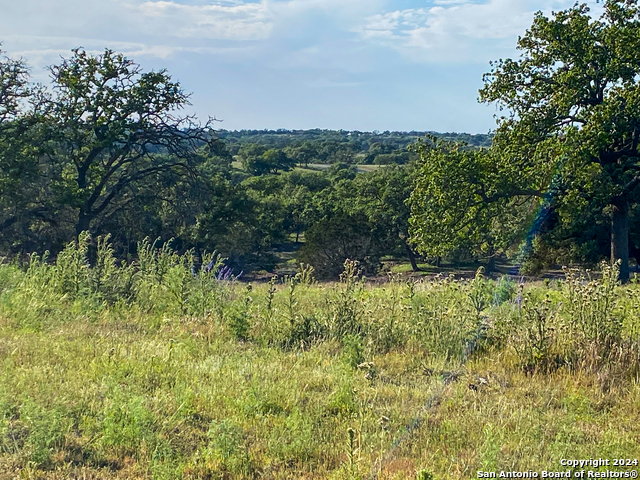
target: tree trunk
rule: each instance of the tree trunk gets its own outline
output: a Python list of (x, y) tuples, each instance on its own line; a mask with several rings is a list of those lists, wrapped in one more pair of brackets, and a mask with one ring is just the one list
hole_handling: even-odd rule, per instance
[(91, 219), (91, 217), (81, 210), (78, 215), (78, 219), (76, 225), (76, 237), (79, 237), (80, 234), (85, 231), (89, 231)]
[(613, 265), (618, 260), (621, 262), (620, 267), (619, 280), (623, 283), (628, 282), (629, 278), (629, 207), (627, 199), (621, 196), (613, 199), (612, 204), (613, 207), (611, 229), (611, 261)]
[(420, 270), (417, 264), (416, 260), (415, 255), (411, 247), (408, 243), (409, 242), (403, 241), (413, 272), (419, 272)]
[(485, 266), (487, 275), (496, 271), (496, 257), (495, 255), (491, 255), (488, 260), (486, 267)]

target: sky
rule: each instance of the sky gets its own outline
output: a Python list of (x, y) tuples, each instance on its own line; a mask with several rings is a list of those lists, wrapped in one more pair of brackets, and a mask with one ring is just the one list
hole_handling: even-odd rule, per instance
[[(535, 11), (550, 12), (572, 7), (574, 0), (171, 0), (0, 0), (0, 47), (8, 57), (22, 58), (29, 64), (34, 81), (48, 84), (48, 68), (71, 56), (71, 49), (78, 47), (99, 55), (106, 48), (124, 53), (148, 71), (165, 68), (191, 94), (191, 105), (185, 112), (205, 120), (211, 116), (223, 121), (216, 125), (227, 130), (248, 129), (305, 129), (314, 128), (370, 131), (379, 130), (486, 133), (495, 127), (495, 106), (477, 103), (478, 91), (491, 60), (517, 57), (516, 40), (531, 24)], [(596, 0), (583, 0), (597, 10)]]

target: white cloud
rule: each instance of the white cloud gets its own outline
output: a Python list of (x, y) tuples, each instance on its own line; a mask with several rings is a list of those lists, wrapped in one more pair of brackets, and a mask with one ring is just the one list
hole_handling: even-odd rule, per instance
[(464, 4), (469, 3), (469, 0), (434, 0), (433, 4), (436, 5), (447, 5)]
[(273, 17), (265, 0), (259, 3), (241, 3), (202, 5), (189, 5), (181, 4), (170, 1), (147, 1), (141, 4), (128, 6), (139, 18), (146, 33), (187, 38), (225, 39), (232, 40), (261, 40), (269, 37), (273, 26)]
[[(328, 31), (353, 36), (353, 26), (362, 22), (362, 18), (378, 11), (385, 0), (261, 0), (257, 1), (225, 0), (192, 1), (154, 0), (69, 0), (65, 2), (52, 2), (48, 0), (24, 0), (20, 2), (0, 0), (0, 41), (14, 52), (30, 50), (30, 44), (39, 43), (39, 51), (58, 48), (52, 45), (62, 45), (65, 53), (73, 46), (95, 44), (117, 47), (123, 42), (139, 45), (132, 52), (163, 58), (182, 51), (216, 47), (228, 47), (232, 42), (259, 43), (270, 39), (285, 38), (293, 40), (293, 50), (301, 44), (306, 47)], [(310, 38), (311, 33), (316, 34), (316, 38)]]
[(303, 22), (319, 13), (333, 22), (343, 26), (345, 31), (351, 31), (354, 22), (361, 21), (363, 14), (367, 14), (380, 7), (382, 0), (261, 0), (257, 2), (242, 2), (237, 0), (221, 1), (205, 5), (190, 5), (168, 0), (149, 0), (142, 3), (127, 4), (127, 8), (132, 12), (140, 23), (137, 28), (142, 28), (146, 33), (185, 38), (241, 40), (264, 40), (276, 36), (286, 36), (288, 27), (297, 22)]
[[(273, 126), (299, 127), (292, 119), (300, 119), (302, 125), (365, 128), (390, 128), (486, 130), (494, 125), (488, 113), (486, 128), (475, 102), (482, 72), (488, 60), (513, 55), (516, 37), (530, 25), (534, 11), (570, 7), (574, 0), (382, 0), (0, 0), (0, 42), (11, 57), (25, 57), (36, 80), (48, 83), (45, 66), (59, 63), (61, 57), (71, 57), (70, 49), (80, 46), (93, 53), (101, 53), (106, 46), (140, 62), (145, 70), (165, 67), (194, 94), (194, 106), (199, 112), (218, 114), (238, 128)], [(374, 120), (376, 111), (393, 111), (397, 117)], [(471, 110), (476, 111), (476, 123), (471, 126)]]
[[(0, 18), (0, 41), (12, 51), (28, 52), (34, 50), (28, 38), (37, 41), (39, 51), (60, 49), (67, 56), (70, 47), (96, 45), (122, 49), (122, 44), (127, 54), (165, 58), (184, 52), (198, 52), (224, 55), (234, 51), (229, 48), (242, 48), (245, 54), (252, 45), (255, 55), (277, 56), (276, 48), (281, 50), (279, 65), (307, 65), (316, 59), (322, 63), (331, 58), (350, 58), (352, 63), (359, 52), (354, 40), (365, 41), (360, 46), (389, 47), (414, 60), (430, 62), (473, 61), (485, 62), (499, 51), (513, 51), (516, 36), (530, 25), (534, 10), (569, 7), (575, 0), (432, 0), (430, 7), (416, 8), (384, 12), (384, 6), (393, 4), (392, 0), (70, 0), (53, 3), (49, 0), (0, 0), (3, 13)], [(312, 53), (308, 59), (303, 58), (306, 52)]]
[(404, 55), (416, 61), (439, 62), (460, 62), (477, 61), (483, 63), (501, 53), (513, 52), (517, 35), (522, 34), (531, 24), (534, 12), (539, 10), (548, 11), (571, 6), (574, 0), (548, 0), (544, 2), (529, 0), (485, 0), (480, 3), (473, 3), (468, 0), (436, 0), (433, 7), (401, 10), (373, 15), (367, 18), (365, 25), (357, 30), (362, 39), (376, 42), (395, 49)]

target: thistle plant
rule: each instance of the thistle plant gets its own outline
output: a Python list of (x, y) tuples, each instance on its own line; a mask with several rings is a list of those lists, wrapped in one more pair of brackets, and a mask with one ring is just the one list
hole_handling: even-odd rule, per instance
[(268, 286), (266, 297), (265, 314), (265, 319), (268, 325), (272, 322), (274, 313), (274, 300), (277, 289), (276, 284), (278, 277), (274, 275), (270, 279)]
[(360, 299), (363, 288), (361, 270), (357, 261), (347, 259), (344, 264), (344, 270), (340, 277), (340, 282), (333, 290), (333, 297), (328, 300), (330, 315), (328, 328), (332, 335), (339, 338), (345, 335), (354, 334), (359, 334), (362, 329), (360, 318), (362, 311), (360, 303)]
[(133, 299), (134, 295), (133, 286), (134, 288), (136, 271), (134, 265), (130, 264), (128, 265), (124, 264), (118, 265), (114, 254), (114, 250), (110, 242), (110, 235), (105, 235), (97, 238), (96, 260), (89, 273), (90, 288), (92, 293), (96, 295), (97, 299), (106, 303), (112, 305), (120, 300), (129, 301)]
[(301, 262), (298, 266), (298, 271), (295, 276), (300, 284), (305, 285), (312, 285), (316, 283), (315, 277), (314, 276), (315, 270), (312, 265), (306, 264)]
[(552, 353), (556, 338), (556, 328), (552, 325), (556, 324), (557, 312), (553, 310), (548, 291), (542, 301), (536, 301), (529, 295), (525, 295), (522, 305), (522, 319), (518, 329), (517, 338), (514, 348), (520, 357), (524, 371), (531, 373), (537, 371), (547, 372), (552, 366)]
[(16, 287), (15, 292), (12, 296), (12, 304), (17, 307), (13, 316), (16, 326), (34, 330), (40, 330), (49, 315), (54, 313), (57, 306), (64, 301), (60, 294), (58, 281), (55, 266), (48, 263), (49, 253), (45, 252), (42, 256), (31, 254), (26, 272)]
[(287, 329), (282, 346), (286, 349), (296, 347), (305, 349), (311, 346), (314, 342), (324, 337), (324, 330), (314, 314), (302, 313), (299, 303), (300, 287), (303, 281), (308, 281), (309, 277), (299, 273), (293, 276), (286, 276), (284, 280), (286, 287), (287, 298), (285, 308), (285, 320)]
[(235, 309), (232, 310), (228, 318), (228, 326), (234, 338), (241, 341), (245, 341), (249, 340), (250, 320), (250, 306), (252, 302), (251, 291), (252, 293), (252, 284), (247, 284), (243, 297)]
[(484, 268), (480, 267), (476, 272), (474, 279), (470, 283), (469, 298), (478, 318), (482, 311), (486, 309), (490, 305), (493, 298), (493, 287), (492, 282), (484, 277)]
[(427, 470), (423, 469), (417, 472), (417, 480), (433, 480), (434, 478), (433, 473)]
[(165, 278), (169, 270), (176, 262), (175, 253), (171, 250), (170, 245), (171, 241), (166, 242), (161, 247), (157, 248), (160, 238), (152, 243), (146, 238), (138, 244), (137, 280), (135, 285), (136, 303), (146, 311), (164, 311), (168, 307), (165, 292)]
[(88, 232), (82, 232), (76, 241), (69, 243), (58, 256), (55, 267), (56, 275), (59, 280), (59, 287), (62, 294), (65, 294), (74, 299), (82, 294), (86, 294), (89, 289), (89, 264), (87, 254), (91, 238)]
[(405, 319), (405, 311), (411, 309), (411, 305), (405, 305), (404, 301), (405, 297), (402, 292), (404, 284), (399, 277), (395, 276), (389, 275), (389, 282), (385, 290), (384, 300), (381, 307), (385, 313), (381, 322), (374, 325), (375, 343), (376, 349), (380, 352), (385, 353), (401, 343), (403, 336), (399, 326)]
[(298, 274), (294, 276), (285, 276), (285, 282), (287, 286), (287, 303), (286, 307), (287, 311), (288, 323), (292, 329), (295, 325), (297, 316), (296, 311), (298, 303), (297, 297), (297, 293), (296, 288), (299, 282)]
[(170, 267), (175, 263), (174, 254), (170, 246), (172, 242), (171, 239), (163, 244), (161, 248), (156, 246), (160, 241), (159, 237), (155, 242), (151, 243), (148, 237), (139, 243), (137, 248), (138, 258), (138, 268), (141, 277), (147, 281), (154, 284), (162, 284), (165, 276)]
[(349, 465), (350, 473), (355, 474), (357, 459), (358, 449), (356, 441), (356, 431), (352, 428), (348, 428), (347, 433), (347, 456)]
[(191, 270), (194, 260), (193, 251), (190, 250), (181, 256), (176, 254), (173, 255), (173, 265), (169, 267), (164, 277), (164, 286), (171, 300), (171, 305), (184, 317), (190, 311), (190, 303), (194, 282), (193, 274)]
[(616, 288), (618, 284), (619, 262), (611, 266), (604, 262), (600, 265), (601, 273), (601, 279), (595, 279), (585, 278), (584, 274), (572, 269), (565, 269), (566, 278), (564, 292), (567, 300), (564, 309), (569, 321), (569, 324), (574, 332), (581, 335), (584, 341), (596, 344), (603, 354), (608, 354), (613, 346), (620, 341), (622, 330), (622, 319), (617, 310), (618, 304), (620, 298)]
[(204, 253), (202, 256), (200, 267), (196, 269), (195, 265), (191, 266), (193, 281), (193, 285), (191, 293), (190, 304), (192, 314), (196, 315), (203, 319), (210, 317), (215, 311), (221, 319), (221, 311), (223, 307), (223, 295), (222, 290), (226, 288), (217, 278), (217, 273), (221, 270), (224, 265), (224, 260), (221, 255), (215, 251), (211, 253)]

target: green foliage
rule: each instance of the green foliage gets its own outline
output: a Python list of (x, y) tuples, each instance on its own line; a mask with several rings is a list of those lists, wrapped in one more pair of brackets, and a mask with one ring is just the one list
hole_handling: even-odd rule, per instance
[[(404, 286), (399, 282), (397, 278), (390, 276), (389, 289), (388, 287), (386, 298), (381, 302), (380, 309), (387, 312), (386, 318), (381, 322), (370, 325), (370, 334), (374, 339), (374, 347), (377, 352), (384, 353), (390, 351), (407, 340), (407, 332), (402, 329), (401, 325), (407, 321), (407, 311), (411, 312), (412, 305), (404, 303), (405, 297), (402, 291)], [(416, 286), (413, 282), (409, 282), (409, 301), (411, 301), (411, 295), (416, 292), (412, 289)]]
[(410, 230), (412, 241), (420, 252), (432, 256), (441, 256), (460, 250), (491, 256), (504, 251), (515, 242), (522, 238), (525, 220), (529, 220), (528, 213), (538, 205), (538, 186), (545, 186), (546, 177), (515, 165), (487, 150), (466, 150), (460, 145), (428, 137), (416, 145), (415, 150), (420, 156), (416, 170), (414, 188), (410, 198), (411, 209)]
[(133, 290), (135, 279), (135, 268), (133, 264), (118, 266), (113, 247), (110, 242), (110, 234), (102, 237), (97, 238), (96, 253), (96, 260), (90, 271), (89, 282), (90, 280), (90, 290), (96, 294), (97, 298), (109, 304), (114, 304), (121, 300), (128, 301), (133, 300), (135, 294)]
[[(0, 152), (0, 179), (3, 193), (16, 195), (0, 204), (0, 231), (7, 248), (18, 252), (25, 248), (51, 249), (56, 254), (61, 246), (84, 231), (111, 232), (117, 240), (158, 220), (173, 221), (172, 215), (163, 215), (156, 209), (169, 203), (184, 214), (193, 195), (182, 195), (189, 184), (197, 184), (200, 190), (211, 181), (200, 182), (195, 171), (204, 169), (213, 159), (227, 156), (225, 150), (210, 132), (210, 124), (198, 125), (189, 117), (177, 117), (174, 112), (186, 106), (189, 98), (164, 70), (146, 73), (134, 62), (108, 49), (102, 55), (93, 55), (78, 47), (71, 57), (51, 67), (52, 91), (46, 92), (45, 87), (31, 88), (27, 86), (26, 67), (20, 62), (0, 62)], [(142, 209), (146, 211), (143, 221), (130, 218), (134, 210), (137, 216)], [(25, 238), (24, 231), (34, 232), (31, 239)], [(131, 240), (129, 244), (142, 239), (143, 235)], [(31, 101), (14, 103), (26, 97)]]
[(471, 283), (470, 298), (472, 304), (478, 316), (482, 313), (482, 311), (490, 305), (494, 297), (493, 293), (494, 287), (493, 283), (483, 277), (483, 273), (484, 269), (481, 267), (477, 271), (475, 276)]
[(638, 64), (640, 11), (635, 3), (622, 0), (605, 0), (602, 14), (598, 19), (592, 16), (586, 4), (576, 4), (572, 8), (555, 13), (549, 18), (538, 11), (531, 27), (518, 41), (517, 47), (521, 54), (517, 60), (506, 59), (493, 63), (491, 71), (484, 76), (485, 86), (480, 93), (481, 100), (496, 103), (511, 113), (500, 117), (494, 145), (501, 159), (497, 165), (508, 163), (523, 175), (529, 186), (547, 194), (550, 208), (557, 213), (557, 222), (560, 226), (578, 222), (590, 213), (611, 218), (611, 246), (614, 258), (621, 260), (620, 276), (623, 281), (628, 281), (629, 207), (637, 202), (638, 168)]
[(193, 275), (189, 267), (194, 264), (194, 259), (193, 252), (189, 251), (181, 256), (174, 256), (174, 262), (168, 269), (163, 279), (164, 292), (169, 295), (170, 303), (176, 306), (177, 314), (184, 317), (189, 312), (189, 300), (191, 297), (191, 291), (193, 284)]
[(21, 273), (18, 267), (15, 265), (4, 263), (0, 263), (0, 296), (6, 291), (8, 292), (18, 284), (21, 278)]
[(48, 252), (41, 257), (34, 253), (30, 255), (26, 272), (17, 286), (15, 294), (10, 297), (8, 307), (16, 312), (13, 318), (15, 324), (27, 329), (40, 330), (50, 317), (59, 311), (59, 307), (61, 303), (61, 294), (58, 284), (57, 268), (48, 263)]
[(622, 330), (622, 319), (618, 307), (620, 300), (617, 290), (619, 263), (612, 266), (601, 263), (601, 278), (587, 281), (585, 277), (575, 270), (565, 269), (566, 279), (565, 286), (567, 302), (564, 307), (570, 319), (572, 331), (580, 334), (584, 340), (598, 345), (602, 354), (608, 354), (613, 347), (620, 342)]
[[(159, 478), (251, 478), (268, 475), (276, 477), (364, 478), (371, 473), (415, 478), (417, 465), (430, 466), (419, 475), (465, 478), (466, 473), (452, 470), (452, 465), (467, 465), (472, 469), (539, 469), (539, 458), (553, 458), (559, 450), (574, 458), (590, 458), (598, 452), (626, 457), (636, 451), (638, 430), (615, 419), (628, 418), (636, 399), (640, 297), (637, 285), (618, 286), (615, 270), (605, 266), (588, 279), (570, 271), (566, 281), (522, 285), (515, 293), (512, 280), (493, 281), (479, 274), (472, 280), (405, 281), (394, 277), (381, 286), (362, 282), (357, 263), (348, 261), (340, 283), (331, 286), (304, 281), (309, 272), (287, 278), (285, 282), (255, 283), (251, 289), (239, 282), (218, 280), (204, 265), (189, 265), (194, 253), (177, 254), (166, 245), (140, 244), (141, 259), (132, 266), (115, 263), (83, 260), (77, 245), (69, 245), (61, 267), (34, 256), (25, 272), (5, 264), (0, 269), (6, 279), (0, 310), (0, 469), (59, 480), (84, 473), (105, 478), (148, 476)], [(128, 279), (134, 269), (130, 300), (105, 301), (105, 286), (121, 274)], [(63, 264), (68, 279), (80, 270), (78, 289), (60, 281)], [(221, 294), (202, 301), (209, 285)], [(597, 437), (585, 437), (585, 429), (603, 432)], [(108, 241), (103, 239), (102, 252), (110, 252)], [(219, 263), (216, 253), (202, 258)]]
[(325, 329), (317, 319), (315, 315), (306, 315), (301, 313), (298, 300), (299, 290), (299, 286), (308, 286), (314, 282), (313, 275), (313, 267), (301, 265), (301, 271), (294, 276), (289, 276), (285, 277), (285, 281), (287, 296), (287, 302), (285, 306), (285, 315), (288, 328), (285, 339), (282, 347), (289, 348), (295, 347), (306, 348), (310, 347), (313, 343), (322, 339), (325, 334)]
[(434, 284), (427, 284), (425, 290), (426, 301), (418, 302), (413, 313), (416, 322), (412, 324), (411, 335), (422, 344), (425, 351), (434, 357), (443, 357), (450, 361), (459, 361), (465, 358), (469, 342), (474, 340), (478, 333), (478, 323), (477, 310), (473, 312), (473, 306), (470, 300), (473, 290), (469, 291), (469, 286), (457, 282), (450, 278), (438, 279)]
[(220, 469), (229, 473), (249, 476), (254, 472), (248, 450), (245, 444), (245, 435), (242, 427), (229, 420), (223, 420), (220, 422), (213, 422), (207, 433), (209, 440), (209, 449), (207, 453), (220, 461)]
[(296, 346), (302, 348), (308, 348), (325, 337), (326, 333), (326, 329), (324, 327), (316, 317), (316, 315), (299, 315), (290, 327), (287, 338), (285, 342), (285, 346), (290, 347)]
[(124, 401), (116, 398), (112, 405), (106, 409), (104, 418), (101, 425), (100, 446), (104, 448), (113, 448), (122, 455), (128, 455), (135, 454), (141, 443), (154, 444), (157, 419), (145, 404), (145, 399), (141, 397), (133, 397)]
[(356, 412), (358, 408), (356, 403), (355, 394), (353, 390), (353, 385), (347, 381), (338, 385), (336, 390), (332, 392), (325, 407), (325, 411), (329, 416), (348, 418), (352, 416)]
[[(147, 238), (175, 239), (174, 247), (182, 252), (192, 249), (197, 261), (202, 251), (216, 251), (228, 259), (227, 264), (238, 270), (274, 269), (279, 260), (277, 252), (295, 236), (295, 248), (304, 240), (303, 252), (296, 259), (313, 265), (319, 277), (338, 277), (346, 258), (357, 259), (368, 274), (377, 274), (382, 256), (401, 254), (406, 247), (408, 210), (404, 202), (412, 186), (407, 177), (411, 167), (376, 169), (372, 174), (360, 174), (353, 164), (357, 159), (372, 163), (379, 155), (396, 155), (407, 161), (406, 145), (418, 138), (419, 133), (310, 132), (300, 144), (295, 141), (236, 142), (232, 132), (221, 132), (231, 143), (231, 150), (256, 177), (231, 169), (231, 156), (206, 125), (197, 125), (189, 118), (175, 117), (175, 111), (185, 106), (189, 97), (165, 71), (144, 73), (137, 63), (109, 49), (97, 56), (80, 49), (51, 68), (54, 93), (38, 92), (28, 86), (27, 65), (6, 59), (2, 63), (6, 114), (0, 120), (0, 184), (5, 195), (0, 203), (0, 251), (17, 254), (27, 251), (49, 251), (55, 257), (84, 231), (109, 236), (112, 252), (102, 251), (96, 260), (96, 244), (89, 245), (89, 262), (102, 264), (89, 282), (97, 282), (105, 303), (115, 302), (119, 295), (131, 298), (132, 279), (112, 284), (112, 257), (131, 265), (138, 254), (135, 245)], [(187, 280), (176, 278), (184, 269), (171, 270), (172, 287), (162, 286), (169, 296), (184, 296)], [(319, 158), (335, 165), (326, 171), (292, 170), (296, 163), (306, 164)], [(71, 296), (85, 295), (71, 269), (71, 257), (64, 283)], [(16, 98), (32, 100), (33, 108), (21, 111), (29, 102), (15, 103)], [(183, 304), (178, 311), (188, 315), (190, 308)], [(76, 263), (84, 254), (78, 249)]]
[(433, 480), (434, 478), (433, 473), (432, 473), (428, 470), (424, 469), (417, 471), (417, 480)]
[(251, 284), (247, 284), (245, 293), (243, 297), (228, 314), (229, 315), (227, 320), (228, 326), (234, 338), (241, 341), (246, 341), (249, 339), (250, 321), (250, 313), (249, 311), (252, 300), (250, 293), (252, 290)]
[(342, 337), (343, 351), (343, 357), (346, 364), (355, 369), (364, 362), (364, 347), (362, 343), (362, 339), (355, 335), (346, 335)]
[(333, 216), (325, 218), (313, 224), (305, 234), (305, 244), (300, 255), (300, 259), (314, 266), (319, 275), (324, 278), (336, 278), (342, 270), (345, 259), (353, 258), (362, 263), (370, 274), (374, 274), (379, 266), (379, 256), (375, 250), (374, 240), (366, 217), (362, 215), (352, 215), (340, 212)]
[(74, 299), (82, 294), (86, 294), (86, 290), (89, 286), (89, 267), (87, 254), (90, 240), (89, 232), (82, 232), (77, 241), (69, 244), (58, 256), (56, 263), (56, 275), (59, 279), (59, 287), (62, 294), (67, 295)]
[[(23, 251), (31, 245), (54, 253), (30, 256), (25, 266), (0, 263), (0, 477), (51, 478), (414, 478), (463, 478), (476, 469), (536, 469), (559, 458), (632, 457), (640, 440), (639, 428), (628, 421), (638, 400), (640, 305), (637, 285), (618, 286), (618, 267), (601, 266), (598, 273), (567, 271), (565, 282), (517, 286), (505, 277), (495, 282), (479, 271), (471, 281), (439, 276), (432, 281), (404, 282), (398, 277), (379, 287), (366, 283), (362, 273), (376, 274), (383, 255), (413, 255), (409, 232), (419, 250), (431, 256), (454, 252), (496, 259), (524, 238), (523, 226), (540, 212), (534, 237), (524, 243), (539, 255), (528, 257), (533, 268), (561, 258), (590, 258), (601, 246), (595, 235), (610, 218), (632, 217), (637, 179), (637, 7), (631, 2), (608, 0), (598, 21), (581, 5), (547, 18), (540, 13), (519, 43), (522, 59), (497, 63), (482, 94), (484, 100), (502, 102), (514, 116), (501, 118), (494, 150), (478, 150), (457, 142), (461, 136), (429, 137), (409, 153), (405, 149), (419, 133), (305, 132), (222, 132), (249, 172), (231, 171), (229, 156), (207, 131), (173, 115), (189, 99), (164, 71), (142, 73), (137, 65), (112, 51), (94, 57), (80, 49), (51, 71), (58, 90), (47, 97), (27, 88), (24, 63), (0, 60), (0, 232), (5, 250)], [(267, 283), (239, 284), (232, 267), (273, 268), (274, 251), (304, 242), (297, 274)], [(396, 163), (408, 164), (358, 174), (357, 163)], [(324, 173), (291, 168), (316, 162), (332, 163)], [(341, 279), (334, 285), (317, 284), (314, 274)], [(34, 109), (20, 111), (28, 97)], [(490, 137), (470, 138), (486, 145)], [(87, 230), (106, 233), (95, 239)]]
[(65, 436), (71, 428), (71, 420), (66, 412), (62, 409), (47, 409), (32, 402), (28, 402), (20, 409), (20, 418), (29, 433), (25, 438), (24, 447), (28, 452), (28, 458), (37, 465), (42, 467), (46, 467), (50, 465), (52, 458), (52, 454), (63, 446), (65, 441)]
[(518, 326), (521, 337), (520, 341), (522, 349), (518, 351), (524, 369), (528, 372), (533, 372), (539, 369), (543, 372), (548, 372), (553, 366), (553, 349), (556, 338), (556, 333), (553, 324), (557, 324), (554, 320), (556, 312), (552, 310), (550, 297), (548, 292), (542, 301), (532, 299), (530, 295), (526, 295), (523, 299), (522, 308), (522, 323)]
[(263, 175), (269, 173), (276, 174), (280, 171), (287, 171), (295, 166), (295, 159), (289, 157), (285, 151), (279, 149), (271, 148), (266, 150), (255, 145), (251, 145), (246, 148), (242, 149), (239, 153), (242, 159), (243, 168), (253, 175)]
[(223, 298), (225, 294), (225, 287), (216, 277), (216, 275), (224, 265), (224, 260), (221, 255), (214, 251), (211, 253), (204, 253), (201, 258), (200, 264), (200, 268), (196, 270), (195, 265), (190, 267), (192, 275), (193, 283), (190, 289), (190, 297), (188, 301), (189, 312), (193, 315), (203, 318), (209, 318), (215, 315), (221, 320), (223, 307)]
[(314, 277), (315, 268), (313, 266), (304, 264), (305, 263), (301, 263), (297, 266), (299, 271), (295, 277), (300, 284), (308, 286), (313, 285), (317, 282)]
[(361, 279), (361, 272), (358, 262), (353, 260), (346, 260), (344, 263), (344, 270), (340, 277), (340, 283), (336, 285), (331, 296), (328, 300), (329, 310), (328, 331), (331, 336), (338, 338), (349, 335), (358, 335), (362, 330), (361, 318), (362, 312), (361, 299), (363, 287), (363, 283)]
[(353, 474), (355, 470), (357, 460), (356, 455), (357, 455), (356, 438), (356, 433), (353, 428), (349, 428), (347, 432), (347, 455), (349, 466), (349, 468)]
[[(29, 97), (32, 93), (28, 86), (29, 71), (23, 60), (14, 60), (4, 56), (0, 62), (0, 92), (0, 121), (4, 128), (5, 122), (13, 119), (21, 113), (21, 100)], [(0, 55), (5, 54), (0, 49)]]
[(493, 301), (495, 305), (500, 305), (508, 301), (512, 300), (516, 292), (517, 288), (516, 282), (510, 279), (506, 276), (502, 276), (497, 280), (493, 294)]
[(276, 284), (278, 277), (276, 276), (272, 276), (268, 284), (269, 286), (267, 292), (265, 311), (265, 321), (268, 325), (273, 321), (274, 315), (274, 301), (275, 295), (277, 291)]
[(494, 103), (508, 112), (498, 117), (498, 127), (491, 150), (465, 150), (462, 145), (431, 137), (414, 147), (420, 156), (412, 197), (411, 237), (418, 250), (431, 256), (441, 256), (461, 250), (492, 258), (522, 243), (526, 270), (534, 271), (554, 261), (591, 261), (604, 256), (606, 249), (600, 238), (605, 224), (611, 224), (610, 249), (615, 259), (621, 259), (620, 279), (628, 281), (628, 244), (630, 237), (629, 218), (638, 199), (638, 107), (638, 35), (640, 11), (634, 3), (621, 0), (606, 0), (602, 16), (594, 19), (585, 3), (548, 16), (538, 11), (531, 27), (517, 42), (520, 57), (491, 63), (492, 70), (484, 76), (485, 86), (480, 92), (481, 101)]
[[(37, 200), (38, 188), (34, 188), (33, 181), (37, 175), (38, 153), (35, 144), (41, 139), (37, 127), (41, 121), (41, 98), (37, 87), (29, 86), (29, 68), (22, 59), (16, 60), (3, 56), (4, 52), (0, 49), (0, 193), (0, 236), (8, 235), (12, 243), (16, 243), (16, 237), (10, 238), (18, 232), (24, 218), (33, 216), (38, 217), (40, 229), (46, 230), (46, 216)], [(31, 102), (33, 110), (26, 108)]]
[(488, 147), (491, 143), (491, 135), (479, 134), (419, 132), (371, 132), (322, 130), (318, 129), (308, 130), (262, 130), (220, 131), (220, 136), (226, 143), (231, 153), (243, 157), (244, 152), (255, 152), (258, 156), (268, 149), (283, 149), (301, 165), (315, 164), (354, 163), (371, 164), (376, 162), (376, 158), (380, 156), (379, 162), (391, 160), (395, 163), (406, 163), (408, 154), (407, 146), (429, 133), (450, 141), (464, 142), (472, 147)]

